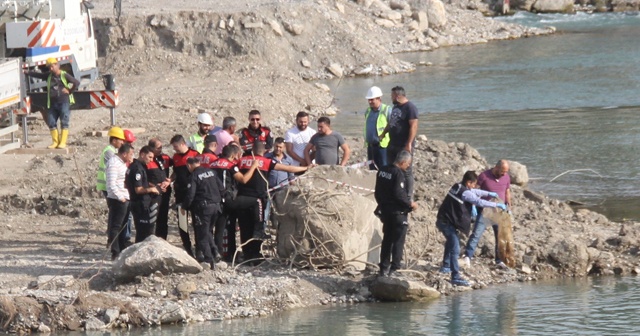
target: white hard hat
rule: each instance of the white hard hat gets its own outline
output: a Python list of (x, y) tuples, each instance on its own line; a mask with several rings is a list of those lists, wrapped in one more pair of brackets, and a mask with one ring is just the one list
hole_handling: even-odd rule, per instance
[(365, 98), (368, 99), (379, 98), (383, 96), (382, 90), (378, 87), (376, 86), (374, 86), (369, 89)]
[(200, 113), (198, 116), (197, 121), (200, 123), (207, 125), (213, 125), (213, 121), (211, 117), (208, 113)]

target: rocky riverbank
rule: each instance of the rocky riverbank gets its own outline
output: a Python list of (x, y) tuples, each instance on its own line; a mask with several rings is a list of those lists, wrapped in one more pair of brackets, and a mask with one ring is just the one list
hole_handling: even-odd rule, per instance
[[(166, 142), (174, 133), (194, 133), (196, 112), (209, 111), (218, 123), (226, 115), (234, 115), (243, 125), (247, 111), (257, 107), (276, 134), (283, 134), (299, 110), (309, 111), (313, 117), (336, 113), (330, 93), (314, 79), (344, 76), (388, 74), (412, 70), (415, 65), (397, 60), (397, 53), (545, 34), (554, 31), (533, 29), (493, 21), (481, 15), (482, 2), (396, 1), (252, 1), (248, 0), (192, 1), (187, 9), (171, 1), (123, 1), (125, 15), (118, 24), (111, 17), (111, 1), (96, 0), (96, 34), (100, 37), (101, 71), (115, 73), (121, 96), (117, 123), (126, 128), (143, 128), (146, 132), (137, 134), (140, 144), (157, 135)], [(105, 110), (73, 113), (70, 142), (76, 154), (5, 155), (0, 162), (0, 211), (0, 330), (14, 332), (113, 328), (261, 316), (287, 309), (337, 303), (374, 302), (369, 286), (374, 279), (375, 267), (359, 271), (348, 268), (325, 270), (298, 270), (275, 258), (257, 268), (219, 265), (218, 269), (191, 275), (173, 274), (136, 277), (132, 283), (116, 282), (105, 249), (106, 206), (101, 196), (93, 190), (98, 156), (107, 139), (84, 135), (108, 128), (109, 117)], [(612, 223), (599, 214), (583, 210), (576, 212), (565, 204), (514, 185), (514, 230), (518, 268), (500, 271), (491, 265), (493, 247), (490, 232), (481, 240), (479, 257), (466, 273), (476, 288), (509, 281), (530, 281), (543, 278), (595, 274), (627, 274), (636, 273), (639, 229), (637, 223)], [(468, 144), (442, 142), (421, 138), (416, 151), (416, 197), (422, 209), (414, 214), (407, 244), (408, 277), (445, 295), (461, 290), (448, 284), (447, 277), (438, 273), (443, 241), (434, 226), (436, 209), (450, 186), (468, 169), (483, 169), (490, 165)], [(48, 131), (41, 121), (29, 124), (31, 144), (44, 148)], [(347, 139), (354, 149), (353, 162), (363, 161), (362, 139)], [(168, 242), (179, 245), (174, 226)]]

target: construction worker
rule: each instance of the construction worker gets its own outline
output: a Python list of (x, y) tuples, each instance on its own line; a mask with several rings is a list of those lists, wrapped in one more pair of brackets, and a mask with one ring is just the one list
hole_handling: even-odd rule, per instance
[(183, 245), (183, 246), (188, 254), (195, 258), (190, 239), (187, 226), (180, 224), (186, 222), (187, 214), (188, 216), (186, 209), (182, 209), (180, 205), (184, 202), (188, 188), (190, 173), (187, 166), (187, 159), (191, 157), (195, 158), (198, 154), (198, 152), (188, 147), (183, 136), (178, 134), (171, 138), (170, 142), (175, 152), (173, 159), (174, 166), (171, 178), (174, 184), (173, 186), (174, 190), (175, 202), (178, 207), (178, 214), (179, 232)]
[(108, 132), (109, 141), (109, 145), (106, 146), (101, 153), (98, 165), (97, 181), (96, 188), (100, 193), (101, 191), (106, 199), (107, 196), (106, 177), (105, 172), (107, 163), (112, 157), (116, 155), (117, 151), (125, 141), (125, 136), (123, 131), (120, 127), (114, 126)]
[(156, 224), (156, 228), (155, 235), (166, 240), (168, 233), (168, 214), (170, 206), (171, 190), (170, 169), (173, 165), (173, 159), (162, 151), (163, 146), (161, 141), (157, 138), (153, 138), (149, 140), (148, 146), (154, 151), (154, 161), (147, 163), (147, 173), (149, 182), (159, 187), (162, 195), (156, 196), (152, 195), (151, 198), (152, 203), (159, 203)]
[(196, 157), (200, 160), (200, 165), (206, 168), (211, 168), (211, 166), (219, 157), (214, 153), (217, 148), (217, 139), (215, 135), (210, 134), (205, 137), (204, 142), (205, 146), (201, 154)]
[(244, 151), (245, 156), (251, 154), (251, 146), (257, 141), (262, 142), (265, 146), (266, 151), (270, 151), (273, 146), (273, 139), (270, 128), (261, 125), (261, 113), (257, 110), (251, 110), (249, 113), (249, 127), (243, 128), (240, 132), (239, 142)]
[[(80, 82), (65, 71), (61, 70), (56, 58), (47, 58), (46, 65), (49, 71), (44, 73), (36, 72), (26, 72), (26, 75), (44, 80), (47, 80), (47, 124), (51, 133), (52, 143), (48, 148), (50, 149), (59, 148), (61, 149), (66, 148), (66, 144), (68, 136), (69, 123), (70, 117), (70, 105), (75, 103), (72, 93), (78, 89)], [(60, 120), (61, 128), (60, 133), (58, 130), (58, 120)]]
[(205, 263), (212, 269), (214, 269), (215, 256), (219, 255), (218, 248), (215, 243), (212, 234), (214, 226), (221, 211), (221, 205), (224, 189), (221, 180), (216, 176), (216, 172), (207, 167), (201, 166), (200, 161), (196, 158), (187, 158), (187, 165), (188, 169), (191, 174), (188, 186), (188, 190), (185, 198), (182, 204), (183, 208), (189, 210), (193, 215), (193, 224), (197, 250), (203, 255), (196, 258), (198, 262)]
[[(114, 157), (121, 146), (126, 143), (125, 138), (126, 138), (125, 133), (120, 127), (114, 126), (108, 131), (109, 143), (102, 151), (99, 160), (97, 178), (96, 189), (103, 194), (104, 197), (107, 198), (106, 173), (106, 166), (110, 159)], [(128, 221), (124, 230), (124, 234), (126, 238), (126, 246), (130, 245), (131, 229), (134, 221), (128, 215)]]
[(217, 147), (214, 153), (219, 156), (226, 145), (233, 141), (239, 143), (239, 137), (235, 133), (237, 125), (235, 117), (226, 116), (223, 120), (222, 129), (214, 133), (217, 139)]
[(107, 201), (109, 209), (108, 220), (108, 247), (110, 248), (112, 260), (116, 259), (126, 247), (127, 239), (124, 228), (128, 220), (129, 214), (129, 192), (125, 186), (125, 180), (127, 169), (127, 164), (133, 160), (133, 149), (129, 144), (124, 144), (118, 148), (118, 153), (108, 161), (106, 171), (107, 197)]
[(381, 98), (383, 96), (382, 91), (379, 87), (373, 86), (368, 91), (366, 96), (369, 106), (365, 112), (365, 116), (364, 139), (367, 150), (367, 160), (373, 160), (374, 164), (370, 164), (370, 169), (375, 171), (376, 167), (381, 168), (387, 165), (387, 147), (389, 143), (389, 135), (387, 134), (381, 138), (379, 137), (384, 131), (388, 123), (388, 119), (391, 112), (391, 106), (382, 103)]
[(186, 142), (188, 147), (198, 152), (198, 153), (202, 153), (204, 146), (204, 137), (209, 134), (209, 132), (213, 127), (213, 120), (211, 116), (207, 113), (200, 113), (197, 118), (198, 124), (198, 131), (190, 136)]
[(133, 146), (133, 144), (137, 139), (132, 131), (125, 129), (123, 131), (125, 138), (125, 143), (127, 143)]
[[(269, 159), (263, 156), (265, 152), (265, 144), (261, 141), (257, 141), (253, 144), (252, 151), (252, 155), (242, 157), (236, 167), (234, 167), (234, 179), (239, 182), (238, 189), (238, 193), (236, 199), (233, 203), (233, 208), (238, 214), (238, 218), (240, 229), (241, 241), (243, 245), (245, 260), (256, 259), (252, 264), (257, 264), (261, 262), (262, 256), (260, 252), (262, 243), (262, 239), (266, 237), (264, 221), (264, 212), (268, 195), (268, 184), (267, 179), (270, 171), (275, 170), (297, 173), (307, 171), (308, 167), (303, 167), (283, 165), (272, 159)], [(257, 162), (258, 171), (252, 172), (255, 168)], [(253, 237), (255, 240), (249, 242)]]
[(153, 162), (154, 155), (152, 150), (149, 146), (144, 146), (140, 149), (138, 158), (134, 159), (127, 170), (125, 183), (130, 196), (130, 210), (133, 217), (136, 230), (136, 236), (135, 243), (139, 243), (155, 233), (155, 226), (158, 210), (158, 202), (151, 202), (151, 196), (161, 194), (156, 186), (149, 183), (146, 167), (148, 163)]
[[(236, 251), (236, 232), (237, 216), (231, 206), (237, 193), (237, 183), (233, 176), (233, 170), (237, 161), (242, 155), (242, 149), (236, 144), (229, 144), (223, 148), (220, 158), (210, 166), (221, 180), (224, 189), (222, 213), (219, 217), (215, 225), (214, 236), (215, 245), (220, 248), (223, 246), (224, 234), (225, 228), (227, 232), (227, 248), (225, 260), (231, 262)], [(225, 251), (219, 251), (221, 255)]]

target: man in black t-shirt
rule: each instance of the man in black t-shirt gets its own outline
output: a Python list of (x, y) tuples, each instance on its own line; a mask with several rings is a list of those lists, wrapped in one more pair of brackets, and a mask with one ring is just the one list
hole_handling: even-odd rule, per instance
[[(387, 162), (395, 162), (396, 157), (402, 150), (406, 150), (413, 155), (414, 151), (415, 140), (418, 128), (418, 110), (416, 106), (407, 99), (405, 91), (403, 87), (397, 86), (392, 89), (391, 95), (394, 105), (389, 120), (388, 124), (384, 131), (380, 136), (381, 140), (388, 133), (390, 137), (390, 141), (387, 150)], [(410, 199), (413, 199), (414, 181), (411, 164), (405, 172), (407, 179), (407, 191)]]
[(158, 195), (159, 191), (155, 186), (149, 184), (146, 168), (146, 164), (153, 161), (154, 155), (152, 149), (147, 146), (143, 146), (139, 153), (139, 157), (132, 162), (127, 171), (125, 179), (125, 183), (130, 195), (131, 212), (134, 218), (134, 223), (136, 230), (136, 237), (135, 242), (138, 243), (155, 233), (155, 221), (157, 216), (152, 214), (158, 212), (158, 203), (151, 204), (151, 195)]

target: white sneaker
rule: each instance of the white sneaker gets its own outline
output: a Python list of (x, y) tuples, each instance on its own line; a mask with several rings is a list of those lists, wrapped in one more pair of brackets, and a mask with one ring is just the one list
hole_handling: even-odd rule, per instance
[(509, 269), (509, 267), (501, 261), (497, 263), (496, 262), (496, 267), (500, 269)]
[(463, 267), (469, 269), (471, 265), (470, 264), (470, 258), (467, 256), (466, 256), (462, 259), (462, 263)]

